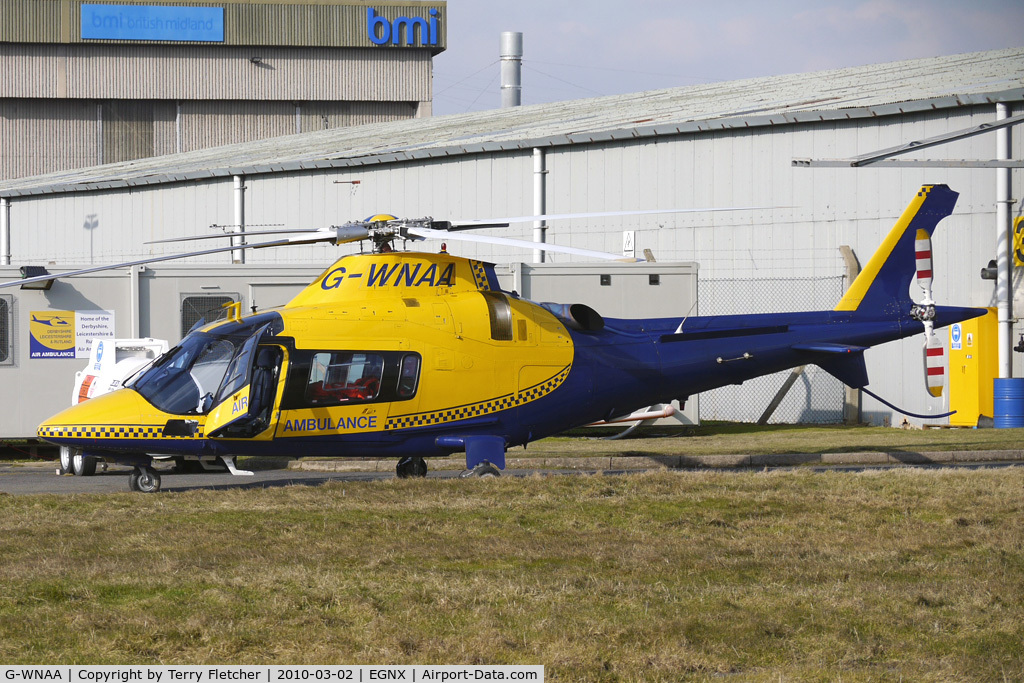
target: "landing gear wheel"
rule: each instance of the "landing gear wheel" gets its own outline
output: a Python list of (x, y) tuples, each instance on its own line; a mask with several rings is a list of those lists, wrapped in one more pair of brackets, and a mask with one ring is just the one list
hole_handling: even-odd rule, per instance
[(58, 475), (73, 474), (72, 457), (72, 450), (67, 446), (61, 446), (60, 450)]
[(396, 466), (396, 475), (400, 478), (408, 478), (412, 477), (421, 478), (426, 476), (428, 469), (426, 462), (422, 457), (416, 456), (408, 456), (399, 460)]
[(471, 470), (467, 470), (459, 474), (460, 478), (471, 478), (473, 477), (488, 478), (500, 477), (500, 471), (497, 467), (486, 461), (479, 464)]
[(86, 456), (80, 451), (75, 451), (72, 456), (71, 460), (72, 470), (75, 476), (92, 476), (96, 474), (97, 463), (96, 459), (91, 457)]
[(133, 491), (145, 493), (154, 493), (160, 490), (161, 480), (160, 475), (153, 469), (147, 466), (135, 467), (129, 477), (129, 488)]

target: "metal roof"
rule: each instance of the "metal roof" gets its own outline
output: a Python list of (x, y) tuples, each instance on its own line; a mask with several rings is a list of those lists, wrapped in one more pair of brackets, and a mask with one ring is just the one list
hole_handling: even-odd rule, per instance
[(319, 131), (43, 175), (0, 181), (0, 196), (9, 197), (118, 188), (229, 176), (347, 167), (501, 151), (704, 132), (727, 129), (861, 118), (973, 105), (1024, 100), (1024, 47), (798, 74), (741, 80), (646, 92)]

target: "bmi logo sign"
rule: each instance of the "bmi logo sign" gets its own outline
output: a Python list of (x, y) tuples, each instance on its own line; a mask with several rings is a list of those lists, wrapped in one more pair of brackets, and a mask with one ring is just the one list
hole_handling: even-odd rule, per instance
[(429, 9), (429, 19), (417, 17), (398, 17), (392, 21), (378, 14), (376, 8), (367, 7), (367, 33), (371, 42), (376, 45), (384, 45), (390, 43), (396, 46), (403, 44), (407, 46), (437, 46), (439, 38), (439, 23), (438, 10), (434, 8)]
[(95, 4), (81, 4), (81, 37), (85, 39), (214, 42), (224, 42), (224, 9), (220, 7), (208, 7)]

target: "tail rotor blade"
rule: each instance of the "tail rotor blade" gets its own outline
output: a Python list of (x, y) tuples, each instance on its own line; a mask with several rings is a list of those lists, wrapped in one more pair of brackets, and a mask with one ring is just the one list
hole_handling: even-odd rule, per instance
[(945, 362), (945, 349), (940, 337), (931, 330), (927, 330), (924, 348), (924, 365), (927, 389), (932, 397), (941, 397), (944, 390), (946, 377)]
[(917, 281), (924, 293), (924, 305), (935, 304), (932, 299), (933, 265), (931, 238), (926, 230), (918, 229), (916, 235), (915, 248), (917, 275)]
[(919, 229), (916, 234), (915, 241), (916, 273), (917, 281), (923, 292), (923, 298), (920, 305), (915, 306), (915, 315), (924, 325), (924, 365), (926, 384), (929, 394), (935, 398), (943, 395), (946, 379), (945, 348), (938, 335), (934, 333), (935, 303), (932, 297), (933, 273), (933, 263), (931, 237), (925, 229)]

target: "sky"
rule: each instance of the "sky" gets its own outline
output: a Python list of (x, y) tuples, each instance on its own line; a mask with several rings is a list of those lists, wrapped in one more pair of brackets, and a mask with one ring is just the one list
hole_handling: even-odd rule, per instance
[(701, 0), (447, 0), (447, 50), (434, 58), (434, 115), (444, 115), (499, 107), (499, 36), (504, 30), (524, 33), (523, 104), (527, 105), (765, 76), (796, 73), (1012, 47), (1024, 46), (1024, 0)]

